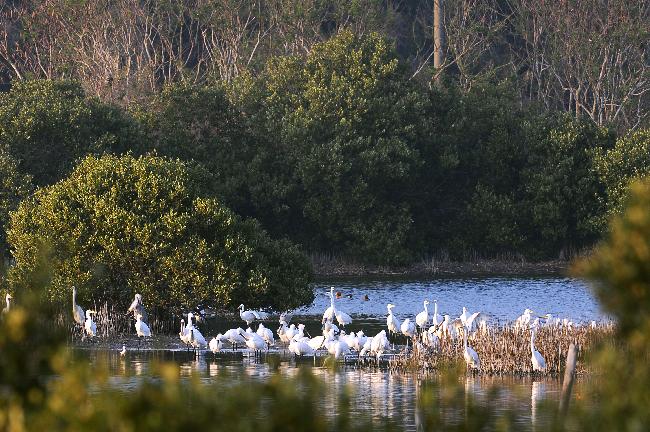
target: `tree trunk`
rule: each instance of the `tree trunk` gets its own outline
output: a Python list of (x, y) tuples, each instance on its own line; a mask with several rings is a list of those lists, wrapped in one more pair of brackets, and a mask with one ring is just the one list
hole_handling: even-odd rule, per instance
[(442, 4), (443, 0), (434, 0), (433, 15), (433, 30), (434, 52), (434, 79), (436, 84), (439, 84), (441, 79), (441, 69), (443, 62), (443, 33)]

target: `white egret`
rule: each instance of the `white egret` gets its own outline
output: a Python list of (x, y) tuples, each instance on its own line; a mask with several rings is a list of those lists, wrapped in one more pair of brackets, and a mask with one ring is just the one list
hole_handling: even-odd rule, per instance
[(350, 348), (346, 341), (339, 339), (333, 343), (333, 352), (332, 350), (328, 351), (337, 359), (344, 355), (349, 353)]
[(323, 330), (322, 334), (326, 336), (330, 333), (329, 332), (333, 330), (333, 331), (335, 335), (340, 334), (340, 330), (335, 324), (331, 323), (328, 320), (323, 326)]
[(432, 318), (432, 323), (435, 327), (441, 324), (443, 319), (441, 315), (439, 314), (438, 313), (438, 304), (437, 300), (434, 300), (434, 312)]
[(391, 333), (396, 334), (400, 332), (400, 328), (401, 324), (399, 320), (394, 316), (392, 310), (395, 306), (394, 305), (389, 303), (387, 306), (387, 309), (389, 314), (387, 317), (387, 327), (390, 335)]
[(325, 342), (326, 338), (327, 337), (320, 335), (322, 336), (317, 336), (306, 341), (307, 344), (315, 351), (321, 348)]
[(533, 311), (530, 309), (526, 308), (523, 314), (516, 319), (514, 325), (515, 329), (520, 329), (525, 330), (530, 324), (532, 317)]
[(188, 315), (188, 323), (185, 331), (189, 333), (190, 336), (189, 341), (189, 345), (197, 349), (207, 346), (207, 342), (202, 334), (193, 324), (194, 315), (191, 311)]
[(86, 313), (84, 326), (86, 334), (91, 337), (95, 337), (97, 331), (96, 327), (96, 323), (92, 320), (91, 314), (97, 313), (93, 310), (87, 310)]
[(436, 328), (435, 326), (431, 326), (427, 331), (423, 333), (423, 343), (428, 346), (432, 348), (438, 347), (439, 345), (439, 338), (437, 334), (436, 333)]
[(289, 343), (298, 332), (298, 330), (295, 325), (296, 324), (291, 324), (285, 331), (285, 336), (288, 340)]
[(280, 321), (284, 321), (286, 324), (290, 323), (291, 319), (292, 319), (292, 315), (286, 312), (284, 312), (280, 314)]
[(189, 346), (190, 342), (190, 334), (189, 329), (185, 326), (185, 322), (184, 319), (181, 319), (181, 328), (179, 334), (181, 341), (185, 344)]
[(344, 326), (352, 322), (352, 318), (346, 313), (342, 311), (336, 309), (334, 297), (334, 287), (331, 287), (330, 292), (330, 307), (327, 308), (323, 315), (322, 322), (323, 324), (327, 322), (333, 323), (335, 318), (339, 325)]
[(358, 345), (362, 348), (367, 340), (368, 340), (368, 337), (364, 334), (363, 330), (359, 330), (361, 331), (357, 332)]
[(259, 325), (256, 333), (262, 338), (269, 347), (275, 345), (275, 342), (272, 330), (271, 330), (267, 328), (261, 323)]
[(83, 308), (76, 303), (76, 288), (74, 285), (72, 288), (72, 309), (74, 321), (82, 327), (82, 329), (84, 328), (85, 318), (85, 314)]
[(11, 294), (7, 293), (5, 297), (6, 302), (6, 306), (4, 310), (3, 308), (3, 313), (6, 313), (10, 311), (11, 305), (11, 301), (13, 297), (12, 298)]
[(472, 347), (468, 345), (467, 338), (467, 330), (463, 327), (463, 334), (464, 354), (464, 358), (469, 368), (476, 369), (480, 369), (480, 360), (478, 355)]
[(142, 296), (136, 293), (133, 301), (127, 310), (127, 314), (133, 311), (134, 317), (138, 314), (142, 315), (142, 320), (146, 322), (147, 320), (147, 314), (142, 301)]
[(212, 353), (215, 354), (220, 351), (223, 345), (222, 339), (223, 335), (219, 333), (216, 337), (212, 338), (209, 343), (209, 348)]
[(541, 354), (535, 348), (534, 343), (534, 339), (536, 331), (536, 327), (532, 326), (530, 330), (530, 337), (531, 359), (532, 365), (534, 371), (538, 371), (542, 372), (546, 370), (546, 364), (545, 360)]
[(124, 357), (125, 356), (127, 351), (125, 345), (123, 345), (122, 350), (119, 352), (121, 357)]
[(303, 356), (308, 355), (312, 356), (315, 355), (315, 350), (307, 343), (301, 340), (292, 339), (292, 340), (289, 346), (289, 351), (293, 353), (298, 356)]
[(246, 322), (249, 327), (251, 325), (250, 324), (256, 320), (260, 320), (261, 318), (259, 314), (255, 311), (251, 310), (246, 311), (244, 310), (245, 308), (243, 304), (240, 304), (239, 308), (240, 314), (241, 319)]
[(462, 324), (466, 326), (466, 322), (470, 315), (468, 312), (466, 307), (462, 307), (463, 311), (459, 318), (461, 319)]
[(287, 344), (291, 341), (287, 334), (288, 326), (287, 328), (287, 323), (283, 320), (281, 318), (280, 322), (280, 326), (277, 331), (278, 336), (281, 342)]
[(429, 301), (425, 299), (423, 303), (424, 307), (424, 311), (421, 312), (416, 315), (416, 320), (415, 318), (416, 323), (420, 328), (422, 331), (427, 324), (429, 320), (429, 316), (428, 309)]
[(237, 345), (240, 344), (244, 344), (246, 343), (246, 339), (242, 336), (241, 337), (240, 331), (243, 331), (243, 329), (239, 328), (235, 329), (229, 329), (229, 330), (225, 332), (224, 337), (231, 343), (233, 350), (236, 349)]
[(388, 350), (390, 346), (388, 340), (386, 336), (386, 331), (382, 329), (378, 334), (374, 336), (372, 340), (370, 349), (372, 354), (376, 355), (377, 359), (386, 351)]
[(361, 351), (359, 352), (359, 356), (361, 357), (366, 355), (371, 352), (372, 347), (372, 343), (374, 338), (368, 337), (363, 344), (362, 347)]
[(414, 336), (415, 336), (416, 330), (415, 324), (408, 318), (406, 318), (402, 323), (400, 328), (402, 333), (406, 336), (410, 338)]
[(248, 348), (254, 352), (264, 350), (267, 346), (265, 342), (257, 333), (250, 331), (245, 331), (240, 329), (240, 334), (246, 341), (245, 343)]
[(470, 333), (476, 329), (481, 329), (481, 331), (487, 331), (488, 315), (484, 313), (480, 312), (475, 312), (468, 317), (465, 322), (465, 326)]
[(142, 337), (149, 337), (151, 336), (151, 332), (147, 324), (142, 321), (142, 319), (141, 315), (136, 315), (136, 320), (135, 327), (136, 333), (139, 338)]

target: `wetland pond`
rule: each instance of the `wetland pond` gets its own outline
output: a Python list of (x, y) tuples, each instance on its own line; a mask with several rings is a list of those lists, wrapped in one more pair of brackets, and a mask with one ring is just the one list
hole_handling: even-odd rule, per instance
[[(214, 385), (215, 391), (224, 390), (244, 378), (264, 381), (274, 374), (289, 376), (297, 374), (301, 366), (307, 367), (325, 383), (323, 402), (333, 414), (342, 390), (350, 390), (350, 410), (352, 414), (369, 415), (378, 421), (389, 419), (396, 422), (406, 430), (419, 430), (421, 418), (417, 395), (424, 379), (422, 374), (392, 371), (384, 367), (368, 367), (354, 363), (344, 363), (335, 368), (329, 366), (325, 357), (296, 359), (281, 347), (266, 354), (252, 356), (245, 350), (225, 350), (215, 356), (209, 351), (197, 356), (183, 348), (177, 336), (156, 335), (138, 349), (135, 336), (125, 336), (116, 341), (84, 344), (75, 350), (78, 360), (107, 365), (112, 386), (127, 392), (147, 379), (156, 379), (152, 372), (152, 364), (159, 361), (170, 361), (179, 364), (182, 379), (191, 377)], [(399, 319), (412, 317), (423, 309), (422, 300), (438, 301), (440, 314), (457, 317), (465, 305), (470, 312), (486, 311), (495, 325), (513, 321), (528, 307), (539, 314), (551, 313), (554, 317), (568, 318), (577, 323), (606, 320), (587, 284), (579, 280), (559, 277), (493, 278), (456, 278), (428, 280), (380, 279), (323, 280), (314, 283), (315, 299), (312, 305), (294, 311), (291, 323), (304, 323), (312, 336), (320, 334), (320, 317), (329, 304), (329, 286), (342, 293), (342, 298), (337, 301), (337, 307), (351, 315), (354, 321), (346, 331), (357, 331), (363, 329), (366, 335), (373, 335), (385, 327), (386, 303), (396, 304), (395, 313)], [(518, 414), (516, 420), (519, 430), (534, 430), (536, 425), (547, 420), (539, 409), (540, 403), (555, 403), (559, 400), (561, 385), (559, 378), (546, 377), (542, 378), (507, 376), (496, 377), (460, 375), (457, 382), (480, 405), (495, 411), (515, 410)], [(198, 326), (207, 339), (230, 328), (246, 325), (234, 315), (227, 318), (217, 316)], [(578, 378), (573, 395), (580, 394), (588, 378)], [(462, 416), (463, 406), (443, 412), (445, 416)], [(275, 331), (278, 327), (276, 315), (264, 324)], [(430, 382), (443, 384), (441, 378), (434, 375), (425, 377)], [(124, 342), (129, 349), (123, 358), (118, 352)], [(492, 393), (495, 386), (500, 390)]]

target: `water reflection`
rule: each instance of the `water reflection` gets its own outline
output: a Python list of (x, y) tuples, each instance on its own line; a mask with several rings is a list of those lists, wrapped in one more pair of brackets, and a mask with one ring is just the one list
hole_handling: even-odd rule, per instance
[[(326, 385), (322, 402), (329, 412), (335, 413), (343, 391), (350, 396), (350, 412), (352, 416), (371, 415), (378, 423), (390, 418), (406, 430), (417, 430), (425, 427), (427, 419), (427, 410), (434, 410), (449, 422), (462, 422), (470, 401), (489, 408), (497, 415), (513, 408), (522, 417), (515, 420), (518, 430), (535, 430), (535, 426), (547, 421), (539, 408), (540, 400), (558, 400), (560, 387), (557, 380), (504, 377), (462, 377), (460, 383), (464, 393), (459, 404), (440, 403), (435, 406), (419, 406), (420, 396), (423, 387), (442, 395), (445, 385), (437, 375), (425, 379), (417, 374), (393, 373), (386, 370), (362, 368), (353, 365), (332, 367), (323, 364), (328, 360), (321, 359), (305, 361), (278, 355), (239, 357), (217, 357), (207, 354), (198, 356), (184, 351), (130, 351), (124, 359), (116, 353), (96, 350), (79, 350), (79, 358), (92, 364), (105, 364), (110, 372), (110, 385), (128, 392), (147, 379), (156, 379), (152, 366), (155, 362), (170, 361), (179, 364), (181, 379), (198, 378), (201, 382), (212, 384), (219, 390), (240, 383), (242, 375), (252, 380), (265, 381), (276, 372), (283, 376), (294, 377), (301, 367), (307, 367)], [(496, 392), (491, 390), (497, 386), (500, 390)]]

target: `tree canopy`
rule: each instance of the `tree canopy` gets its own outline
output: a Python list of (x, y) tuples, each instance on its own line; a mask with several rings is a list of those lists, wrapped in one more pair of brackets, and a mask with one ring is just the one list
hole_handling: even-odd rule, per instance
[(204, 190), (210, 176), (203, 169), (181, 161), (152, 156), (104, 156), (100, 157), (88, 156), (61, 182), (38, 190), (32, 198), (26, 199), (12, 216), (9, 240), (16, 263), (8, 277), (14, 286), (23, 285), (37, 264), (44, 249), (51, 263), (51, 299), (69, 299), (71, 285), (77, 285), (81, 299), (107, 299), (126, 304), (135, 292), (142, 294), (150, 306), (167, 311), (183, 311), (200, 305), (224, 309), (242, 303), (279, 309), (295, 308), (312, 300), (313, 294), (308, 285), (310, 270), (307, 261), (295, 246), (284, 240), (272, 240), (253, 219), (243, 220)]

